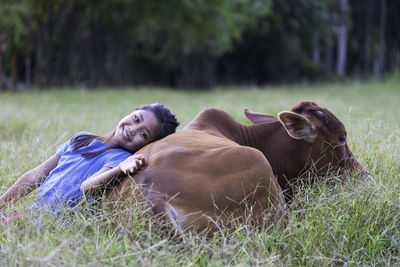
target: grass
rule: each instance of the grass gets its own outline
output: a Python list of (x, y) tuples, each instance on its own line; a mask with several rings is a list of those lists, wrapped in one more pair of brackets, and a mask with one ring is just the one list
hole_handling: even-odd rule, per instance
[[(109, 91), (105, 90), (88, 91), (83, 89), (71, 90), (54, 90), (16, 94), (0, 93), (0, 190), (1, 194), (26, 171), (42, 162), (55, 152), (55, 147), (77, 132), (83, 130), (104, 134), (108, 133), (123, 116), (139, 105), (154, 102), (162, 102), (173, 110), (183, 126), (192, 120), (198, 112), (207, 107), (217, 107), (225, 110), (242, 123), (248, 123), (243, 114), (244, 106), (254, 111), (274, 114), (289, 109), (301, 99), (313, 100), (335, 113), (347, 127), (350, 147), (360, 162), (368, 168), (374, 179), (341, 183), (331, 183), (339, 177), (331, 177), (313, 184), (303, 184), (291, 204), (283, 222), (260, 229), (244, 224), (218, 232), (210, 237), (191, 232), (173, 236), (161, 220), (151, 215), (140, 200), (134, 205), (125, 207), (110, 214), (100, 210), (93, 215), (86, 212), (84, 207), (67, 223), (46, 217), (41, 225), (27, 213), (22, 214), (18, 223), (0, 224), (0, 265), (40, 265), (44, 264), (65, 265), (167, 265), (293, 265), (400, 265), (400, 88), (395, 81), (380, 84), (308, 85), (269, 87), (260, 89), (242, 88), (217, 88), (210, 92), (178, 92), (160, 88), (130, 88)], [(33, 193), (7, 210), (9, 214), (29, 208), (37, 193)]]

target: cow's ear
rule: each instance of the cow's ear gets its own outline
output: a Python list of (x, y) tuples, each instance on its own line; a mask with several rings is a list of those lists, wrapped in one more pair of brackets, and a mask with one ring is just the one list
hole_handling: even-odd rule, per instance
[(304, 117), (298, 114), (293, 112), (286, 111), (278, 113), (278, 117), (281, 122), (288, 133), (292, 138), (305, 140), (307, 142), (313, 142), (316, 137), (316, 131), (314, 126)]
[(260, 123), (271, 122), (276, 121), (277, 118), (275, 116), (267, 114), (254, 112), (251, 111), (246, 108), (245, 107), (244, 112), (247, 118), (251, 121), (256, 124)]

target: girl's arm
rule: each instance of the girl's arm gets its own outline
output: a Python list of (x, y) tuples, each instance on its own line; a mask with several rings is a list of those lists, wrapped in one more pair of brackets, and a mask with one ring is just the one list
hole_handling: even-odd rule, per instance
[(119, 178), (124, 177), (129, 174), (133, 174), (139, 170), (145, 164), (144, 155), (140, 154), (141, 155), (133, 155), (129, 157), (114, 168), (104, 167), (96, 173), (83, 182), (81, 186), (81, 190), (84, 195), (95, 195), (102, 192), (107, 186), (114, 183)]
[(11, 204), (23, 197), (42, 184), (44, 180), (49, 174), (57, 165), (59, 160), (58, 156), (55, 154), (47, 160), (35, 168), (28, 171), (19, 178), (0, 198), (0, 211), (7, 207), (8, 204)]

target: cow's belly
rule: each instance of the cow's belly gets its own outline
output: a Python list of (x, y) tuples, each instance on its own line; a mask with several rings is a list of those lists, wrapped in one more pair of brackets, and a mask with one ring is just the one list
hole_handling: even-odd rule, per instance
[[(199, 228), (203, 228), (207, 223), (208, 219), (223, 216), (228, 217), (233, 214), (242, 215), (250, 210), (260, 217), (266, 212), (270, 212), (283, 206), (282, 192), (272, 172), (270, 165), (261, 152), (253, 148), (240, 146), (232, 141), (207, 134), (201, 131), (185, 130), (174, 134), (147, 147), (143, 150), (138, 152), (146, 155), (147, 165), (135, 178), (136, 183), (143, 184), (145, 188), (145, 195), (155, 212), (167, 212), (171, 220), (175, 220), (175, 224), (183, 228), (195, 225)], [(129, 185), (131, 180), (127, 179), (115, 189), (112, 199), (120, 198), (129, 199), (130, 195)]]

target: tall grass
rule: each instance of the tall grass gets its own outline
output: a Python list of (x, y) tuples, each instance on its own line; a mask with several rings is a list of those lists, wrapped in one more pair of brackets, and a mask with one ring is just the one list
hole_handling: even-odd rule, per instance
[(19, 211), (21, 220), (0, 224), (0, 265), (39, 265), (46, 264), (69, 265), (174, 265), (344, 265), (400, 265), (400, 259), (400, 99), (400, 87), (394, 82), (380, 84), (266, 87), (261, 89), (237, 88), (218, 88), (210, 92), (178, 92), (160, 88), (130, 88), (109, 91), (103, 90), (89, 91), (81, 89), (73, 90), (54, 90), (16, 94), (0, 94), (0, 194), (4, 193), (11, 184), (26, 171), (42, 162), (53, 154), (57, 145), (65, 141), (78, 131), (84, 130), (102, 134), (108, 133), (123, 116), (139, 105), (154, 102), (162, 102), (173, 110), (183, 126), (192, 120), (199, 111), (207, 107), (217, 107), (225, 110), (242, 123), (247, 123), (243, 113), (244, 107), (260, 112), (275, 114), (280, 111), (289, 109), (301, 99), (313, 100), (335, 113), (347, 127), (349, 144), (356, 157), (370, 172), (373, 178), (359, 181), (337, 182), (340, 177), (330, 176), (313, 184), (305, 183), (301, 185), (281, 223), (260, 229), (248, 224), (244, 224), (220, 231), (211, 236), (190, 232), (174, 235), (169, 227), (162, 220), (151, 215), (145, 203), (139, 200), (111, 213), (101, 210), (91, 213), (83, 206), (74, 217), (66, 221), (43, 217), (41, 224), (28, 213), (20, 212), (31, 207), (35, 192), (8, 209), (7, 215)]

